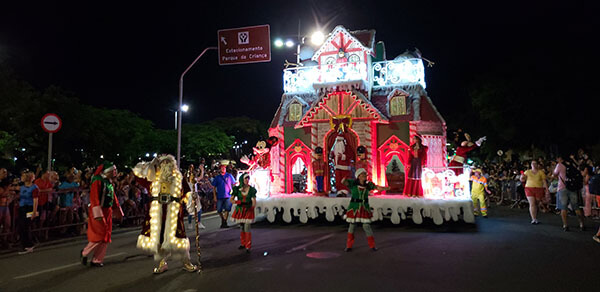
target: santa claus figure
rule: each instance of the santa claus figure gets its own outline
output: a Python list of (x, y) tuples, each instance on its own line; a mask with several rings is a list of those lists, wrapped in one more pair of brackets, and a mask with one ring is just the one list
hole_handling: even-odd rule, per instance
[(481, 146), (482, 143), (486, 140), (486, 136), (479, 138), (474, 144), (471, 140), (469, 133), (464, 133), (463, 138), (459, 146), (457, 147), (455, 155), (452, 158), (448, 166), (454, 171), (457, 176), (463, 173), (463, 166), (467, 159), (467, 153)]
[(331, 154), (333, 157), (335, 173), (335, 184), (338, 196), (344, 196), (349, 194), (349, 189), (341, 182), (345, 178), (350, 178), (351, 174), (351, 166), (353, 158), (352, 153), (345, 138), (340, 134), (335, 140), (332, 149)]
[(191, 263), (189, 253), (190, 243), (186, 233), (183, 219), (184, 211), (183, 197), (190, 191), (188, 183), (182, 180), (182, 176), (172, 155), (162, 155), (149, 162), (139, 162), (133, 170), (135, 175), (141, 180), (145, 180), (151, 194), (151, 198), (142, 229), (142, 233), (138, 236), (137, 247), (143, 250), (154, 254), (155, 261), (160, 261), (153, 273), (162, 273), (167, 270), (167, 258), (172, 257), (181, 259), (183, 263), (183, 269), (189, 272), (198, 271), (199, 267)]

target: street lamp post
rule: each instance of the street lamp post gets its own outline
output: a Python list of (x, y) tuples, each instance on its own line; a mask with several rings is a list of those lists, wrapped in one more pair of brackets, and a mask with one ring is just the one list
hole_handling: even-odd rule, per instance
[(177, 112), (178, 112), (177, 117), (177, 162), (179, 168), (181, 165), (180, 161), (181, 159), (181, 126), (182, 116), (181, 118), (183, 103), (183, 80), (184, 76), (203, 55), (209, 50), (217, 50), (217, 47), (208, 47), (203, 50), (191, 64), (187, 67), (185, 71), (181, 74), (179, 82), (179, 106)]
[[(325, 36), (322, 32), (318, 31), (314, 31), (310, 37), (312, 46), (318, 46), (322, 44), (324, 40)], [(294, 42), (289, 39), (284, 42), (281, 38), (277, 38), (274, 42), (275, 47), (279, 48), (284, 47), (290, 48), (294, 46)], [(303, 37), (298, 36), (298, 40), (296, 48), (297, 64), (300, 64), (301, 60), (300, 61), (301, 46), (305, 44), (305, 40), (308, 36), (301, 36)]]
[[(178, 110), (174, 111), (175, 120), (175, 124), (174, 128), (177, 130), (178, 128)], [(187, 104), (183, 104), (181, 107), (181, 111), (185, 113), (186, 112), (189, 110), (189, 106)]]

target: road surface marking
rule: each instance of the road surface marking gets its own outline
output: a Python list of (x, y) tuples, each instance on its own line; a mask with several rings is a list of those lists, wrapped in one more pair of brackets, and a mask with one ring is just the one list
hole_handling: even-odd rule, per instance
[(295, 251), (303, 249), (309, 246), (320, 242), (330, 238), (334, 236), (334, 234), (329, 234), (316, 239), (312, 241), (307, 243), (293, 248), (287, 251), (286, 252), (286, 253), (290, 253)]
[[(46, 273), (60, 270), (76, 266), (81, 265), (81, 261), (76, 263), (70, 264), (52, 268), (32, 273), (15, 277), (12, 279), (21, 279), (29, 277), (35, 276)], [(119, 256), (124, 255), (127, 253), (125, 252), (121, 252), (116, 254), (106, 256), (105, 259)]]

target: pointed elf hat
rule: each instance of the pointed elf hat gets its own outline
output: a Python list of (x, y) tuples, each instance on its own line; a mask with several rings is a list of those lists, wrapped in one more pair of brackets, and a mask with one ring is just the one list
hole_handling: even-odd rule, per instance
[(115, 168), (115, 167), (114, 163), (107, 161), (106, 161), (101, 164), (98, 167), (94, 173), (94, 175), (106, 174), (114, 170)]

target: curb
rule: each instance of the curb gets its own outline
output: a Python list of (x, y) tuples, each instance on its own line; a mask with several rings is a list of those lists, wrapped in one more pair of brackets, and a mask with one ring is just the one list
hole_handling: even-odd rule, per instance
[[(88, 236), (85, 234), (75, 236), (66, 238), (61, 238), (42, 242), (34, 247), (39, 248), (46, 247), (66, 243), (79, 241), (84, 239)], [(130, 227), (125, 227), (113, 229), (112, 235), (116, 235), (125, 233), (141, 229), (141, 226), (134, 226)], [(3, 256), (18, 252), (20, 248), (10, 248), (6, 249), (0, 250), (0, 256)], [(202, 214), (202, 219), (208, 219), (213, 217), (218, 216), (217, 211), (211, 211)]]

